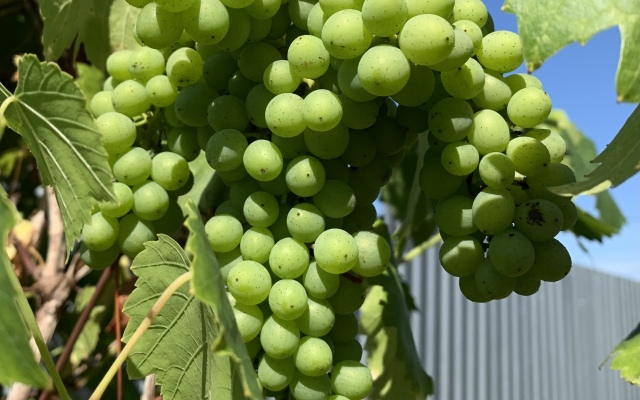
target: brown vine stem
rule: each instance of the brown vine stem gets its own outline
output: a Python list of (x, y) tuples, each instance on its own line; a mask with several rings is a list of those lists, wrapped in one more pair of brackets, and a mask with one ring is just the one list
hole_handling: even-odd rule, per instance
[[(112, 273), (114, 281), (114, 307), (115, 329), (117, 352), (118, 356), (122, 352), (121, 331), (121, 312), (119, 304), (118, 287), (119, 289), (119, 266), (117, 262), (112, 265)], [(123, 384), (122, 368), (119, 366), (117, 373), (117, 400), (122, 400)]]
[(113, 378), (124, 362), (135, 345), (150, 326), (153, 320), (159, 313), (170, 298), (182, 285), (190, 281), (192, 277), (192, 272), (190, 271), (181, 275), (167, 287), (152, 307), (145, 318), (140, 324), (101, 381), (91, 396), (89, 400), (99, 400), (102, 396)]

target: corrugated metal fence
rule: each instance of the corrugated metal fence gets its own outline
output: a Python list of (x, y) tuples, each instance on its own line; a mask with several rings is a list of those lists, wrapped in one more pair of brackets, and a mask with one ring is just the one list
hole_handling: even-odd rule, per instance
[(483, 304), (468, 302), (459, 292), (456, 280), (440, 268), (435, 248), (400, 268), (400, 273), (409, 284), (419, 311), (413, 313), (411, 321), (418, 353), (427, 372), (434, 378), (436, 385), (435, 399), (442, 400), (629, 400), (640, 399), (640, 389), (622, 381), (617, 371), (611, 371), (608, 364), (599, 371), (598, 367), (615, 345), (632, 331), (640, 320), (640, 284), (582, 268), (574, 267), (569, 276), (560, 282), (543, 284), (541, 290), (534, 296), (527, 298), (515, 295), (505, 300)]

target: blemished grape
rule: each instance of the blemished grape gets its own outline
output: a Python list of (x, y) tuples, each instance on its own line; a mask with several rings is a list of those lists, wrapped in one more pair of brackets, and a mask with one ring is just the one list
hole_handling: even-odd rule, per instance
[(208, 220), (205, 226), (205, 231), (211, 248), (216, 252), (227, 252), (232, 250), (239, 245), (243, 235), (243, 230), (242, 225), (238, 219), (230, 215), (217, 215)]
[(534, 242), (533, 244), (535, 251), (535, 260), (531, 272), (537, 277), (542, 280), (550, 282), (554, 282), (563, 278), (570, 272), (572, 265), (571, 257), (569, 253), (562, 243), (555, 239), (544, 242)]
[(283, 279), (295, 279), (303, 274), (309, 264), (309, 251), (303, 242), (290, 237), (286, 237), (277, 241), (270, 252), (269, 259), (269, 264), (274, 274)]
[(294, 362), (297, 370), (302, 373), (308, 376), (319, 376), (324, 375), (328, 372), (332, 365), (332, 352), (330, 347), (323, 339), (314, 337), (306, 336), (300, 340), (299, 345), (293, 356)]
[(301, 332), (309, 336), (318, 337), (325, 336), (333, 327), (335, 320), (335, 313), (331, 304), (329, 301), (322, 299), (316, 299), (310, 296), (308, 296), (306, 309), (296, 321), (297, 324)]
[(518, 68), (523, 61), (522, 43), (518, 34), (510, 31), (494, 31), (485, 36), (482, 40), (482, 45), (476, 53), (479, 62), (485, 67), (491, 70), (504, 73), (512, 71)]
[(117, 240), (119, 232), (118, 220), (113, 217), (106, 216), (101, 212), (97, 212), (91, 216), (91, 221), (89, 224), (85, 224), (82, 231), (83, 242), (87, 248), (93, 251), (104, 251), (110, 248)]
[(331, 373), (331, 380), (333, 389), (336, 394), (342, 395), (350, 399), (361, 399), (366, 397), (371, 390), (373, 383), (371, 372), (367, 367), (357, 361), (347, 360), (339, 363), (334, 367)]
[(309, 243), (314, 242), (319, 235), (325, 230), (325, 221), (324, 216), (320, 210), (316, 205), (308, 203), (301, 203), (292, 207), (287, 216), (286, 223), (289, 231), (292, 237), (305, 243)]
[(257, 375), (261, 385), (267, 389), (274, 391), (278, 391), (287, 387), (293, 378), (296, 371), (295, 365), (292, 357), (282, 358), (275, 358), (265, 354), (261, 359), (258, 365)]
[(128, 68), (132, 78), (142, 82), (145, 82), (156, 76), (163, 74), (165, 66), (165, 59), (161, 52), (158, 50), (147, 47), (143, 47), (132, 52), (129, 57), (128, 64)]
[(268, 299), (270, 308), (275, 315), (285, 320), (295, 320), (304, 313), (308, 306), (307, 302), (308, 298), (304, 286), (297, 281), (289, 279), (282, 279), (273, 284)]
[(131, 258), (133, 258), (144, 249), (144, 242), (156, 240), (156, 232), (153, 222), (139, 219), (135, 214), (128, 214), (119, 220), (119, 231), (117, 241), (118, 245), (124, 254)]
[(562, 212), (559, 207), (550, 201), (542, 199), (533, 199), (519, 206), (515, 213), (514, 222), (515, 228), (526, 236), (531, 240), (541, 242), (553, 239), (561, 230), (564, 222)]
[(315, 261), (311, 261), (307, 269), (302, 276), (302, 282), (307, 292), (312, 296), (319, 299), (325, 299), (334, 295), (338, 289), (340, 282), (340, 275), (330, 273), (318, 267)]
[(302, 78), (314, 79), (319, 77), (325, 73), (329, 67), (330, 56), (321, 39), (311, 35), (302, 35), (294, 40), (289, 47), (287, 57), (290, 65), (291, 71)]
[(358, 249), (356, 241), (350, 234), (343, 230), (339, 229), (329, 229), (320, 234), (315, 242), (314, 249), (314, 255), (318, 266), (328, 272), (338, 274), (346, 272), (352, 268), (357, 261), (358, 253)]
[(262, 265), (254, 261), (244, 260), (233, 266), (229, 272), (227, 279), (227, 283), (229, 291), (238, 302), (249, 305), (256, 305), (267, 299), (272, 286), (271, 278), (267, 269)]
[(508, 229), (493, 237), (489, 245), (489, 258), (494, 268), (503, 275), (511, 277), (518, 277), (530, 270), (534, 262), (535, 257), (533, 245), (529, 239), (519, 232), (513, 229)]
[(497, 270), (489, 259), (485, 259), (478, 267), (475, 273), (475, 282), (480, 293), (485, 296), (491, 299), (500, 299), (508, 297), (514, 290), (516, 282), (516, 278), (506, 276), (498, 272)]
[(453, 236), (444, 240), (439, 252), (439, 259), (445, 271), (454, 276), (461, 277), (469, 276), (474, 274), (477, 268), (484, 259), (484, 250), (481, 243), (473, 237), (469, 236)]

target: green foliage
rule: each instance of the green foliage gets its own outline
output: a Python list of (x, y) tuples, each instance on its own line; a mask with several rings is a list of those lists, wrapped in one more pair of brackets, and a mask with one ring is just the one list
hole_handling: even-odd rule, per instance
[(615, 26), (619, 27), (622, 39), (620, 60), (616, 80), (618, 101), (633, 102), (640, 102), (640, 64), (637, 57), (640, 52), (640, 9), (637, 2), (624, 0), (586, 0), (563, 2), (548, 0), (531, 1), (527, 0), (506, 0), (503, 7), (504, 11), (517, 14), (519, 31), (523, 42), (524, 54), (530, 72), (540, 67), (545, 60), (562, 48), (573, 42), (584, 44), (596, 33)]
[(95, 94), (102, 90), (103, 84), (105, 80), (105, 74), (99, 69), (90, 65), (82, 63), (76, 63), (77, 77), (75, 82), (87, 100), (87, 109), (89, 109), (91, 100)]
[(0, 84), (0, 99), (7, 108), (4, 115), (10, 128), (22, 135), (29, 149), (35, 156), (44, 185), (53, 185), (62, 214), (68, 252), (72, 249), (74, 241), (80, 234), (83, 224), (89, 221), (91, 209), (95, 200), (114, 200), (111, 190), (111, 174), (107, 159), (107, 154), (100, 141), (100, 135), (89, 112), (85, 108), (85, 100), (82, 94), (69, 75), (61, 71), (57, 65), (50, 63), (40, 63), (34, 55), (26, 55), (20, 60), (19, 67), (20, 80), (13, 96), (5, 87)]
[(5, 251), (8, 235), (12, 228), (17, 216), (17, 211), (9, 200), (5, 191), (0, 186), (0, 304), (2, 304), (2, 312), (0, 312), (0, 335), (3, 345), (0, 354), (0, 384), (9, 385), (15, 382), (20, 382), (40, 388), (46, 387), (47, 377), (35, 358), (29, 342), (31, 336), (25, 318), (34, 319), (33, 314), (26, 315), (21, 311), (25, 309), (17, 304), (21, 303), (26, 304), (27, 301)]
[(622, 341), (616, 346), (603, 363), (606, 363), (609, 359), (613, 358), (611, 365), (611, 369), (620, 371), (621, 377), (630, 383), (636, 386), (640, 386), (640, 322), (637, 327)]

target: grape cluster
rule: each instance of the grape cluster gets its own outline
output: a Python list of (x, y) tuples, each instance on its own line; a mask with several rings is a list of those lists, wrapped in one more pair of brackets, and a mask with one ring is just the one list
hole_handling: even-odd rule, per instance
[(572, 171), (561, 162), (566, 150), (561, 137), (537, 126), (548, 116), (552, 104), (536, 78), (521, 74), (502, 75), (516, 69), (523, 61), (518, 34), (494, 30), (483, 2), (474, 0), (126, 0), (140, 10), (134, 34), (141, 48), (113, 53), (105, 65), (110, 76), (91, 103), (114, 174), (117, 203), (102, 203), (83, 232), (86, 262), (95, 267), (104, 266), (121, 251), (133, 258), (156, 233), (178, 230), (184, 218), (175, 200), (194, 184), (188, 163), (203, 153), (224, 187), (205, 225), (206, 237), (220, 264), (237, 323), (266, 394), (279, 397), (289, 394), (297, 400), (364, 399), (372, 388), (372, 373), (361, 363), (362, 347), (356, 339), (358, 328), (356, 313), (365, 300), (366, 278), (381, 274), (390, 264), (391, 250), (388, 241), (371, 229), (377, 217), (374, 202), (407, 152), (414, 150), (421, 134), (429, 144), (418, 182), (427, 196), (437, 202), (435, 218), (445, 240), (440, 254), (443, 268), (460, 279), (461, 291), (474, 302), (536, 292), (541, 280), (556, 280), (567, 274), (571, 259), (554, 235), (575, 223), (576, 211), (571, 200), (554, 194), (546, 188), (576, 180)]

